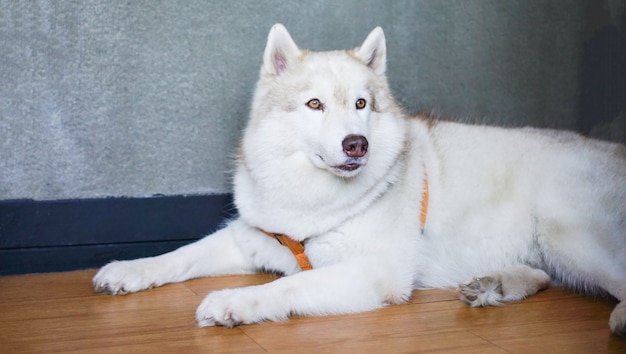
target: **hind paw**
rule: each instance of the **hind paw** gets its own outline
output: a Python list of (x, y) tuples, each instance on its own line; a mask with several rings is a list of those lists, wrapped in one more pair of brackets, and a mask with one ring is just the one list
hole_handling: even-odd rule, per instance
[(615, 308), (612, 312), (610, 316), (609, 325), (611, 332), (619, 336), (626, 338), (626, 301), (621, 301)]
[(502, 305), (503, 299), (503, 293), (501, 281), (493, 277), (488, 276), (484, 277), (476, 278), (465, 284), (460, 284), (457, 290), (460, 300), (474, 307), (491, 306), (498, 306)]

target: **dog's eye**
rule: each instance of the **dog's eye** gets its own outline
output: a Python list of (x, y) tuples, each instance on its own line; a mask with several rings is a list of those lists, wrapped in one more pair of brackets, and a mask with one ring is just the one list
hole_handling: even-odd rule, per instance
[(323, 110), (323, 106), (319, 99), (311, 99), (305, 104), (310, 108), (316, 110)]
[(365, 108), (366, 104), (366, 100), (364, 99), (358, 99), (355, 105), (357, 110), (361, 110), (361, 109)]

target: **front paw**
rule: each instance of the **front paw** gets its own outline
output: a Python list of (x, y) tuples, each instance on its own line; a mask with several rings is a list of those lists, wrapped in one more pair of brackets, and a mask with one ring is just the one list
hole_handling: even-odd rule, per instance
[(196, 318), (197, 322), (200, 327), (213, 326), (219, 325), (231, 328), (238, 325), (256, 323), (267, 319), (276, 320), (285, 319), (287, 316), (281, 312), (280, 305), (280, 301), (273, 301), (267, 298), (268, 294), (260, 291), (258, 287), (247, 287), (249, 288), (227, 289), (221, 290), (210, 293), (203, 301), (198, 308), (196, 312)]
[(103, 294), (122, 295), (129, 293), (136, 292), (154, 287), (156, 285), (154, 281), (149, 278), (149, 272), (150, 267), (142, 260), (136, 260), (132, 261), (115, 261), (108, 264), (99, 270), (92, 280), (93, 287), (95, 292)]
[(473, 307), (491, 306), (498, 306), (502, 305), (503, 296), (502, 285), (501, 281), (493, 277), (487, 276), (485, 277), (475, 278), (465, 284), (460, 284), (457, 290), (460, 299)]

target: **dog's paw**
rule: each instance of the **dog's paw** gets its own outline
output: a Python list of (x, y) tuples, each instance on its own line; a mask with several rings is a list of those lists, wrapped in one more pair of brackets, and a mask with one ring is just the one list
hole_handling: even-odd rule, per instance
[(155, 282), (149, 278), (149, 267), (141, 260), (135, 260), (133, 261), (115, 261), (108, 264), (99, 270), (92, 280), (93, 287), (95, 292), (103, 294), (122, 295), (148, 289), (156, 286)]
[(200, 327), (213, 326), (219, 325), (231, 328), (238, 325), (255, 323), (262, 320), (258, 314), (259, 301), (252, 299), (247, 293), (246, 289), (243, 288), (239, 289), (228, 289), (216, 291), (211, 293), (205, 298), (196, 311), (196, 318), (197, 322)]
[(473, 307), (490, 306), (498, 306), (502, 305), (503, 299), (503, 293), (501, 281), (493, 277), (487, 276), (485, 277), (475, 278), (465, 284), (460, 284), (457, 290), (460, 299)]
[(200, 327), (215, 326), (223, 326), (231, 328), (238, 325), (256, 323), (265, 320), (277, 320), (284, 319), (288, 316), (280, 314), (280, 309), (275, 307), (274, 301), (263, 301), (263, 293), (258, 291), (253, 287), (248, 288), (228, 289), (216, 291), (211, 293), (205, 298), (196, 311), (196, 319), (197, 323)]
[(626, 301), (622, 301), (615, 307), (610, 316), (609, 325), (611, 332), (619, 336), (626, 338)]

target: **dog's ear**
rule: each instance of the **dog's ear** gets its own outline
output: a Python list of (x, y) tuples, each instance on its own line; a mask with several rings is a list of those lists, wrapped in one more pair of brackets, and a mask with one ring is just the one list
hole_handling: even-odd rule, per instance
[(263, 68), (263, 72), (272, 75), (280, 75), (287, 67), (290, 61), (295, 59), (302, 53), (293, 40), (285, 27), (281, 24), (277, 22), (271, 29), (268, 36), (266, 47), (264, 53)]
[(377, 27), (373, 30), (372, 30), (361, 46), (354, 50), (354, 54), (359, 58), (378, 75), (384, 75), (386, 68), (386, 43), (384, 33), (381, 27)]

